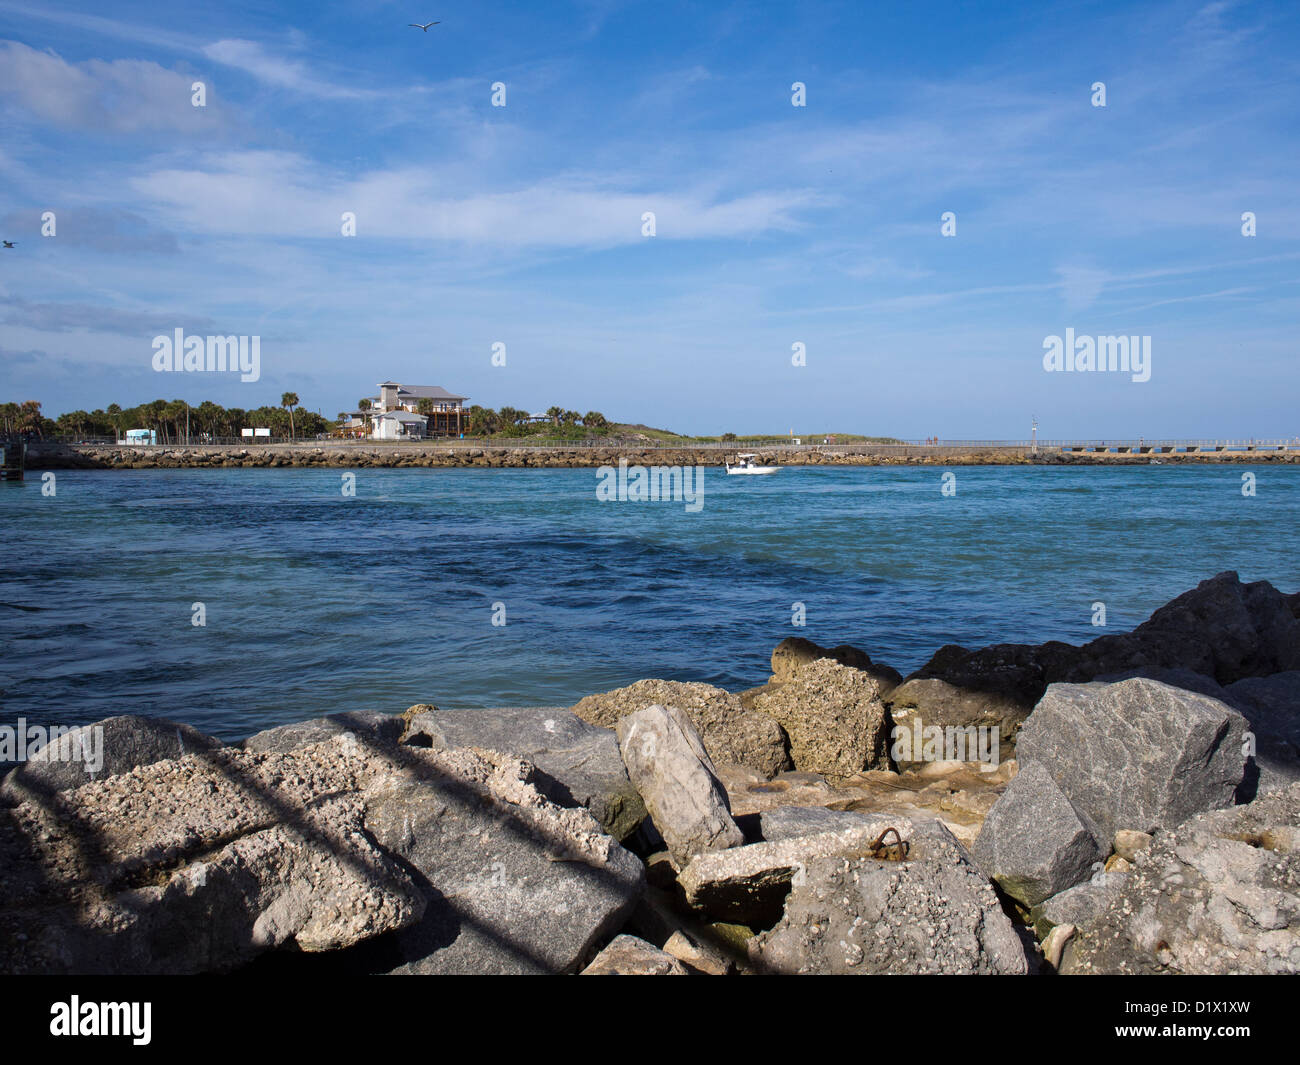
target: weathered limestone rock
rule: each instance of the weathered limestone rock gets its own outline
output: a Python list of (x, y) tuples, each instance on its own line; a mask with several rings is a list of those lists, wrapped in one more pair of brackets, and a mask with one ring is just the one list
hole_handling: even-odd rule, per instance
[[(1001, 761), (1014, 757), (1014, 744), (1017, 733), (1030, 711), (1019, 699), (1004, 694), (959, 687), (942, 678), (908, 678), (891, 690), (886, 697), (894, 724), (917, 735), (928, 726), (967, 728), (996, 727), (999, 731), (998, 757)], [(926, 764), (914, 757), (911, 761), (900, 758), (897, 763), (901, 770)], [(973, 752), (968, 754), (967, 760), (976, 760)]]
[(702, 975), (729, 975), (735, 972), (735, 965), (726, 955), (715, 946), (701, 939), (688, 936), (684, 930), (678, 929), (672, 934), (664, 945), (664, 951), (678, 960), (691, 972)]
[[(1012, 732), (1031, 710), (1045, 689), (1049, 672), (1063, 658), (1068, 660), (1078, 649), (1059, 643), (1042, 645), (999, 644), (972, 651), (953, 645), (944, 646), (924, 665), (905, 679), (899, 690), (890, 693), (890, 701), (899, 709), (911, 708), (920, 712), (928, 724), (1001, 724), (1004, 730)], [(939, 680), (943, 685), (907, 686), (922, 680)]]
[(113, 974), (182, 973), (232, 969), (264, 951), (289, 943), (309, 952), (339, 949), (417, 921), (425, 900), (405, 870), (376, 845), (364, 828), (361, 790), (392, 767), (350, 739), (338, 738), (288, 753), (255, 753), (226, 748), (140, 766), (105, 780), (0, 811), (0, 970), (12, 973)]
[(1073, 942), (1062, 971), (1082, 973), (1300, 974), (1300, 783), (1283, 790), (1269, 793), (1247, 805), (1201, 813), (1172, 830), (1158, 832), (1149, 850), (1139, 854), (1106, 910)]
[(518, 758), (481, 748), (425, 749), (405, 746), (398, 749), (402, 772), (375, 780), (364, 792), (366, 827), (383, 846), (419, 872), (427, 906), (421, 922), (365, 947), (367, 968), (402, 974), (574, 973), (599, 941), (620, 928), (645, 887), (643, 864), (605, 833), (586, 809), (557, 807), (536, 788), (534, 767)]
[(751, 962), (762, 972), (829, 974), (982, 973), (1023, 974), (1029, 969), (1024, 946), (1007, 916), (1001, 910), (992, 887), (970, 861), (963, 847), (938, 822), (926, 821), (912, 826), (908, 859), (899, 863), (868, 858), (826, 857), (812, 862), (786, 902), (783, 919), (770, 931), (755, 937), (749, 948)]
[(1083, 880), (1104, 854), (1097, 840), (1045, 767), (1031, 762), (1018, 773), (994, 804), (975, 843), (973, 855), (980, 868), (1008, 894), (1029, 908)]
[(677, 958), (634, 936), (623, 934), (611, 941), (582, 972), (581, 975), (688, 975), (687, 970)]
[(895, 828), (905, 841), (912, 832), (912, 824), (902, 818), (863, 817), (833, 830), (744, 846), (725, 851), (699, 855), (682, 870), (678, 881), (688, 903), (714, 918), (754, 925), (770, 924), (779, 917), (793, 881), (820, 858), (841, 856), (854, 857), (869, 854), (886, 829)]
[(614, 728), (622, 717), (651, 705), (677, 706), (692, 722), (712, 760), (717, 764), (729, 763), (753, 768), (768, 778), (792, 766), (786, 738), (779, 725), (770, 718), (742, 706), (738, 696), (711, 685), (649, 679), (609, 692), (586, 697), (570, 708), (578, 717), (596, 726)]
[(830, 659), (843, 665), (869, 673), (875, 679), (883, 694), (898, 683), (901, 677), (897, 671), (886, 665), (873, 662), (867, 653), (849, 645), (842, 645), (828, 649), (802, 637), (789, 637), (776, 646), (771, 657), (772, 674), (768, 684), (776, 685), (792, 680), (804, 666), (821, 659)]
[[(225, 746), (221, 741), (187, 725), (167, 719), (126, 715), (109, 718), (72, 730), (53, 744), (29, 754), (28, 760), (5, 776), (2, 793), (13, 801), (78, 787), (95, 780), (103, 780), (141, 766), (194, 753), (216, 750)], [(87, 771), (87, 755), (103, 760), (101, 768), (93, 775)]]
[(409, 714), (406, 743), (429, 742), (433, 747), (449, 746), (485, 747), (526, 759), (539, 770), (533, 781), (541, 792), (561, 806), (585, 806), (607, 831), (619, 841), (626, 839), (647, 815), (644, 803), (629, 778), (621, 756), (616, 734), (610, 729), (591, 725), (567, 710), (556, 708), (535, 708), (444, 711), (436, 709)]
[(1160, 826), (1172, 826), (1203, 810), (1230, 805), (1246, 769), (1242, 739), (1246, 724), (1241, 715), (1217, 700), (1141, 677), (1116, 683), (1052, 684), (1021, 731), (1018, 746), (1021, 777), (1035, 761), (1044, 766), (1098, 839), (1109, 840), (1120, 827), (1151, 831)]
[(248, 737), (238, 745), (247, 751), (287, 753), (302, 746), (323, 742), (346, 733), (352, 733), (362, 744), (387, 745), (395, 744), (402, 734), (404, 723), (401, 716), (377, 711), (348, 711), (306, 720), (265, 730)]
[(754, 708), (778, 722), (789, 738), (791, 756), (797, 769), (839, 779), (869, 768), (888, 768), (889, 715), (881, 699), (878, 683), (866, 673), (824, 658), (803, 665), (790, 680), (755, 697)]
[(717, 777), (717, 772), (688, 717), (676, 707), (652, 706), (619, 719), (617, 727), (621, 753), (631, 779), (675, 861), (682, 865), (700, 852), (736, 846), (743, 842), (743, 834), (732, 819), (726, 793)]
[(781, 683), (792, 679), (803, 666), (823, 658), (830, 658), (842, 664), (861, 669), (871, 665), (871, 659), (867, 653), (845, 644), (832, 650), (826, 649), (803, 637), (788, 637), (780, 642), (771, 654), (772, 683)]

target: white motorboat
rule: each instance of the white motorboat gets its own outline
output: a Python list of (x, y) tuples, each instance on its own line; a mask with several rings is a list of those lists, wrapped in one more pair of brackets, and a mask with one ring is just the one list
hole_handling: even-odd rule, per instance
[(742, 453), (737, 456), (736, 464), (726, 463), (725, 466), (727, 475), (758, 475), (773, 474), (779, 471), (780, 467), (774, 466), (760, 466), (755, 463), (756, 454), (751, 453)]

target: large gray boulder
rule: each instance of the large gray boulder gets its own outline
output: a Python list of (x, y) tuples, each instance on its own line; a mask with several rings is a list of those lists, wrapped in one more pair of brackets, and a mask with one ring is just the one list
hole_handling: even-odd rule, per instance
[(1261, 792), (1280, 789), (1300, 778), (1300, 671), (1290, 671), (1262, 677), (1246, 677), (1225, 688), (1212, 678), (1188, 670), (1147, 667), (1122, 674), (1110, 674), (1096, 679), (1111, 682), (1140, 676), (1212, 697), (1232, 707), (1246, 718), (1251, 737), (1246, 773), (1237, 795), (1237, 802), (1248, 802)]
[(1229, 685), (1223, 698), (1246, 716), (1254, 741), (1258, 778), (1248, 798), (1258, 793), (1280, 789), (1300, 779), (1300, 671), (1291, 670), (1264, 677), (1245, 678)]
[(363, 949), (366, 968), (398, 974), (512, 974), (576, 972), (601, 940), (620, 928), (646, 886), (641, 862), (607, 834), (586, 809), (559, 807), (536, 788), (534, 767), (519, 758), (485, 749), (401, 747), (401, 772), (374, 780), (364, 793), (366, 828), (386, 850), (397, 855), (416, 872), (427, 902), (422, 921)]
[(1067, 947), (1063, 973), (1300, 974), (1300, 783), (1284, 789), (1261, 796), (1248, 805), (1201, 813), (1173, 830), (1158, 832), (1149, 850), (1139, 853), (1106, 909)]
[(402, 735), (405, 723), (402, 716), (378, 711), (346, 711), (263, 730), (244, 739), (239, 746), (248, 751), (283, 753), (349, 733), (353, 734), (363, 744), (390, 746), (398, 742)]
[(698, 853), (737, 846), (744, 842), (743, 834), (732, 818), (726, 792), (717, 777), (716, 769), (687, 716), (676, 707), (652, 706), (619, 719), (617, 729), (623, 761), (674, 861), (682, 866)]
[(994, 804), (976, 840), (973, 855), (980, 868), (1008, 894), (1029, 908), (1087, 878), (1094, 863), (1105, 857), (1102, 847), (1046, 768), (1037, 762), (1025, 765)]
[(785, 682), (754, 694), (752, 707), (777, 722), (789, 738), (790, 752), (796, 769), (836, 778), (845, 778), (866, 769), (889, 767), (888, 757), (890, 718), (881, 698), (879, 684), (869, 674), (826, 658), (806, 663)]
[(618, 840), (626, 839), (646, 816), (645, 805), (626, 772), (614, 730), (591, 725), (567, 710), (559, 708), (511, 708), (446, 711), (434, 709), (409, 714), (406, 743), (429, 741), (429, 745), (483, 747), (524, 758), (536, 767), (535, 786), (552, 800), (563, 806), (585, 806), (607, 831)]
[(0, 972), (59, 974), (179, 974), (233, 969), (276, 947), (292, 947), (305, 952), (334, 951), (416, 922), (424, 911), (425, 899), (407, 871), (365, 831), (361, 790), (393, 768), (350, 739), (338, 738), (288, 753), (252, 753), (229, 748), (155, 762), (92, 784), (23, 802), (0, 813)]
[(750, 960), (761, 972), (835, 974), (1025, 974), (1029, 968), (1024, 948), (1009, 918), (1002, 912), (993, 889), (954, 837), (939, 822), (923, 821), (911, 826), (907, 860), (897, 862), (865, 857), (827, 857), (812, 861), (794, 886), (779, 924), (749, 942)]
[(593, 725), (614, 729), (621, 718), (652, 705), (677, 706), (690, 719), (711, 759), (718, 764), (733, 764), (749, 767), (769, 778), (792, 767), (786, 736), (774, 719), (743, 706), (739, 696), (708, 684), (646, 679), (620, 689), (585, 697), (571, 708), (574, 714)]
[(1115, 683), (1057, 684), (1050, 687), (1022, 729), (1017, 746), (1022, 773), (1036, 762), (1048, 771), (1097, 839), (1109, 841), (1120, 827), (1152, 832), (1156, 827), (1177, 825), (1199, 811), (1231, 805), (1247, 765), (1242, 742), (1247, 723), (1239, 713), (1215, 699), (1145, 678), (1136, 678)]
[(1258, 737), (1267, 736), (1287, 745), (1296, 761), (1300, 761), (1300, 671), (1293, 670), (1264, 677), (1245, 678), (1230, 685), (1226, 690), (1233, 702), (1248, 719), (1252, 730)]
[(1031, 916), (1036, 932), (1042, 937), (1057, 925), (1070, 925), (1080, 928), (1089, 927), (1099, 919), (1116, 896), (1127, 874), (1098, 872), (1093, 878), (1073, 886), (1045, 900), (1033, 908)]
[[(168, 719), (123, 714), (70, 730), (53, 743), (44, 745), (5, 777), (2, 793), (13, 801), (79, 787), (94, 780), (101, 780), (161, 761), (223, 748), (223, 742), (190, 726)], [(102, 763), (92, 774), (88, 760)]]

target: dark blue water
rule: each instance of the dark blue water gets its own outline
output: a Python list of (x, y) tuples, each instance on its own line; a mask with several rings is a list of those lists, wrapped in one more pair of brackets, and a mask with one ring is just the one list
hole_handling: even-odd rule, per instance
[[(827, 644), (849, 642), (907, 673), (944, 643), (1083, 641), (1133, 627), (1166, 600), (1225, 568), (1293, 590), (1300, 586), (1300, 467), (1256, 467), (1258, 495), (1241, 495), (1242, 467), (1160, 466), (1111, 468), (957, 467), (957, 495), (942, 496), (940, 468), (788, 468), (771, 477), (731, 478), (709, 469), (702, 512), (689, 514), (682, 503), (598, 502), (593, 470), (359, 470), (355, 498), (343, 497), (339, 470), (60, 471), (55, 498), (43, 497), (38, 473), (22, 485), (0, 486), (0, 642), (0, 718), (71, 724), (127, 712), (175, 717), (230, 740), (269, 725), (349, 709), (399, 710), (421, 700), (447, 707), (562, 704), (645, 677), (698, 680), (738, 689), (765, 681), (772, 646), (793, 633)], [(1106, 603), (1108, 628), (1090, 624), (1095, 601)], [(790, 624), (796, 601), (806, 606), (806, 628)], [(493, 603), (504, 603), (506, 625), (492, 626)], [(206, 607), (206, 626), (191, 624), (196, 601)]]

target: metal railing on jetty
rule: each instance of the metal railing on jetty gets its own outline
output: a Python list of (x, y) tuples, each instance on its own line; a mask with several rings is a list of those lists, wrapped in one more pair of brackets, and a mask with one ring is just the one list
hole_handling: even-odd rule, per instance
[(642, 439), (627, 434), (573, 439), (540, 436), (432, 437), (392, 440), (328, 437), (192, 437), (187, 441), (132, 442), (111, 438), (56, 435), (49, 442), (78, 446), (118, 446), (146, 450), (210, 446), (254, 448), (291, 445), (317, 447), (480, 447), (526, 449), (565, 448), (634, 448), (640, 450), (699, 450), (734, 451), (757, 448), (796, 451), (850, 452), (861, 449), (888, 451), (895, 449), (1061, 451), (1079, 453), (1136, 453), (1140, 454), (1275, 451), (1300, 451), (1300, 437), (1284, 438), (1153, 439), (1064, 439), (980, 440), (976, 439), (872, 440), (843, 441), (832, 438), (753, 437), (733, 440), (683, 438), (679, 440)]

